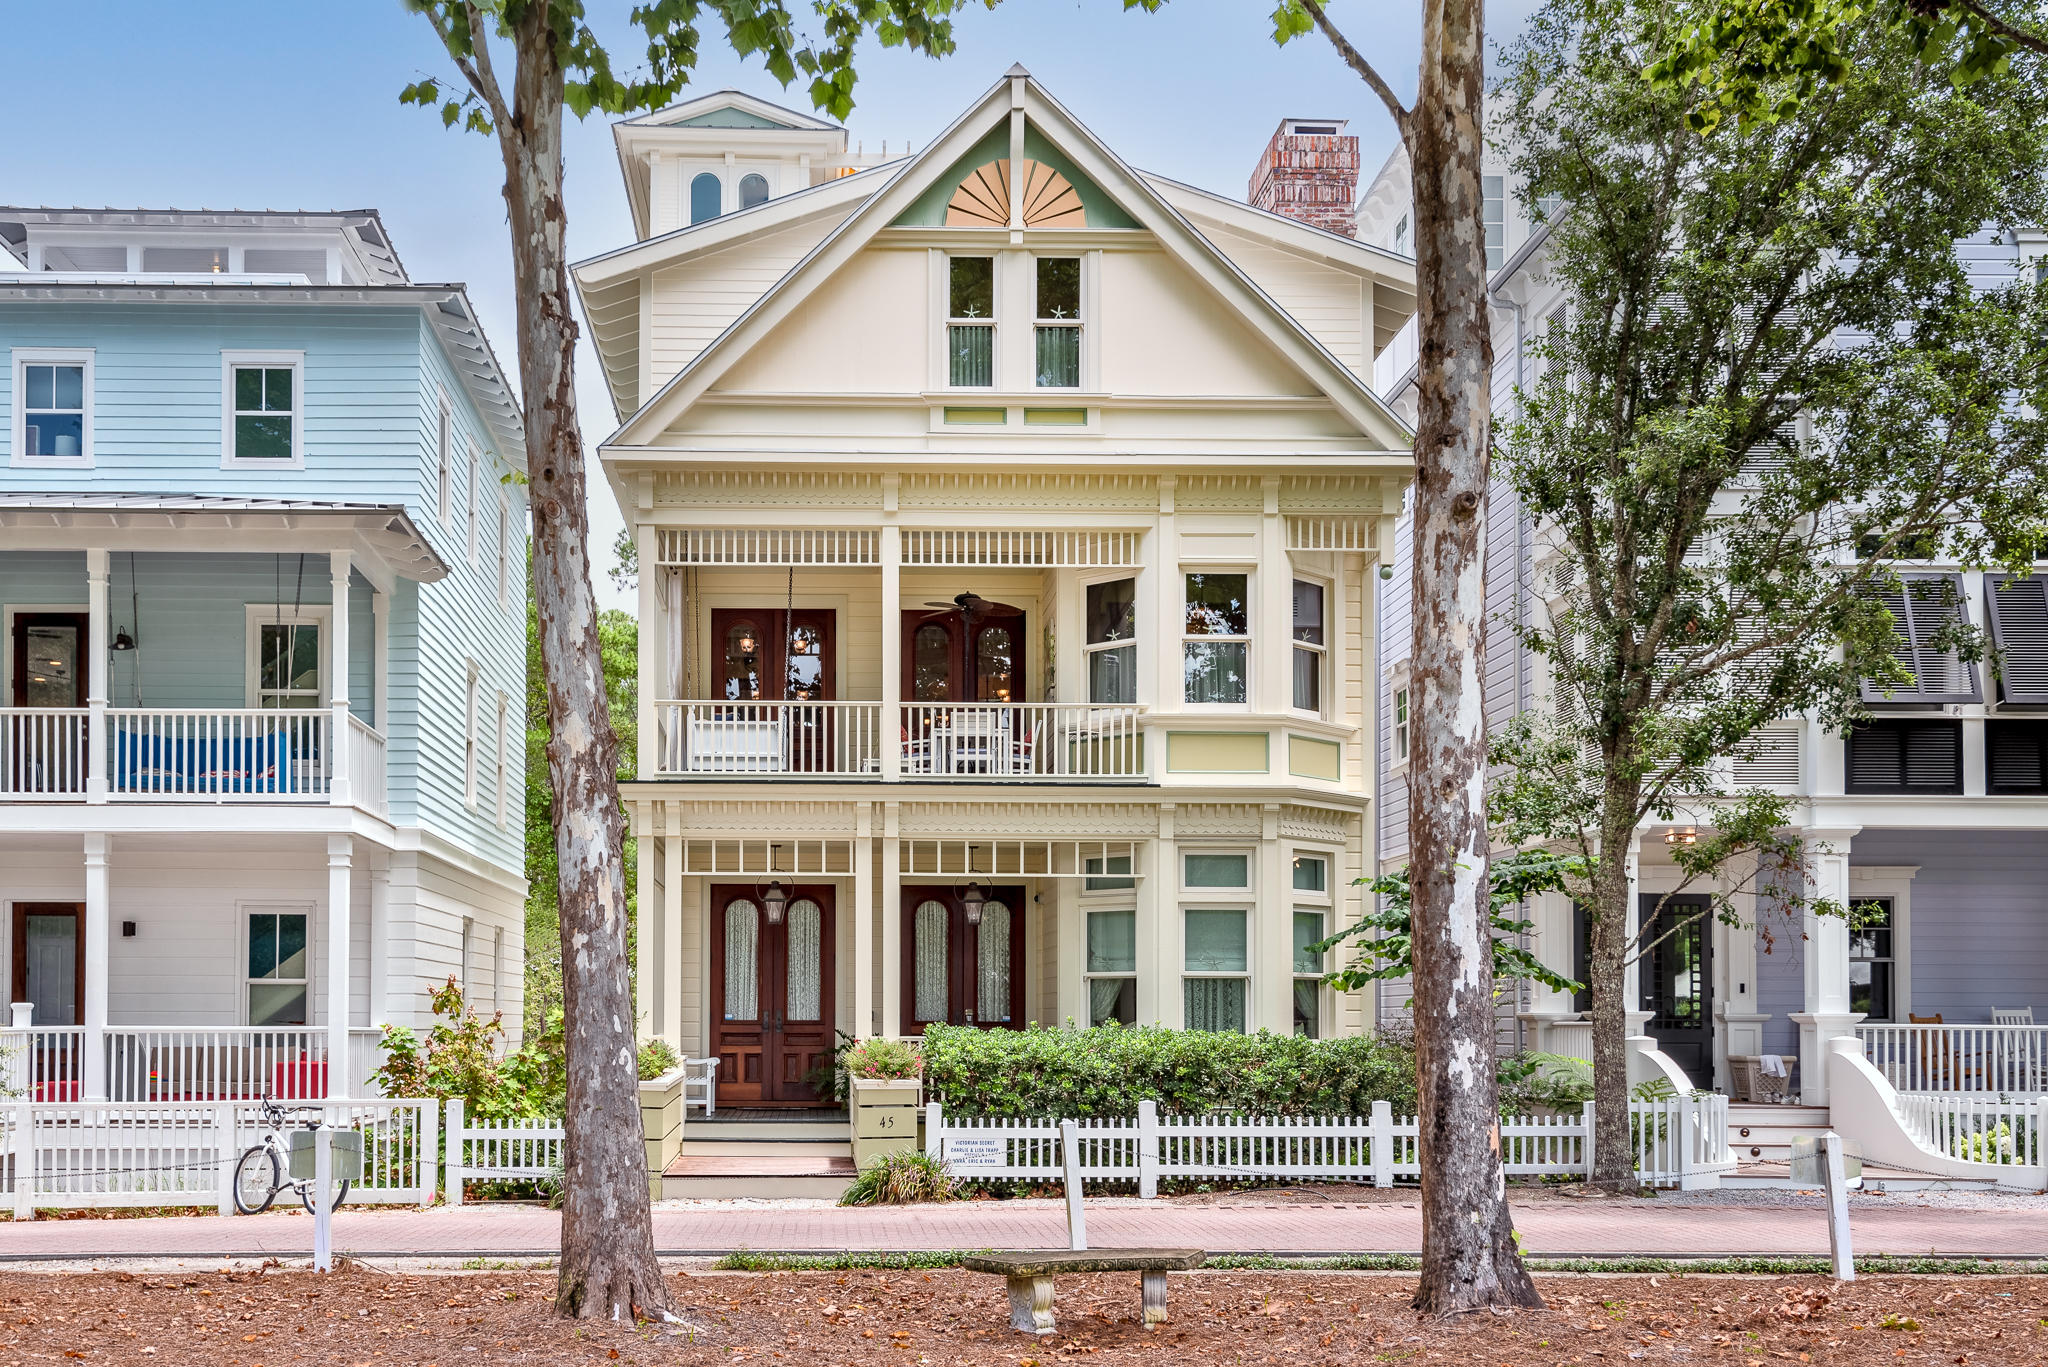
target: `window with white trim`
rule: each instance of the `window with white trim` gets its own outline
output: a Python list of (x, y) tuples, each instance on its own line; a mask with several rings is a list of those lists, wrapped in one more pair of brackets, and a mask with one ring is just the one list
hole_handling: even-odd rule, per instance
[(501, 827), (507, 826), (509, 805), (508, 739), (510, 706), (509, 698), (503, 691), (499, 691), (496, 700), (493, 765), (494, 777), (495, 821)]
[(479, 719), (479, 673), (477, 665), (473, 661), (468, 663), (466, 673), (464, 739), (463, 785), (464, 803), (473, 809), (478, 805)]
[(464, 914), (461, 923), (458, 951), (458, 962), (455, 977), (466, 1005), (473, 1001), (472, 992), (471, 970), (473, 954), (474, 928), (474, 917)]
[(1076, 388), (1081, 384), (1082, 312), (1082, 274), (1080, 257), (1042, 257), (1035, 260), (1035, 383), (1037, 387)]
[(491, 949), (490, 969), (491, 1006), (494, 1013), (504, 1011), (503, 954), (505, 931), (500, 927), (493, 930)]
[(1482, 215), (1485, 236), (1487, 267), (1489, 272), (1498, 270), (1504, 265), (1506, 214), (1505, 178), (1501, 176), (1483, 176), (1483, 214)]
[(1134, 890), (1136, 886), (1132, 855), (1088, 856), (1084, 862), (1084, 893)]
[(1327, 649), (1325, 618), (1326, 586), (1315, 580), (1295, 579), (1292, 584), (1292, 706), (1295, 710), (1322, 715)]
[(93, 351), (81, 349), (16, 349), (13, 353), (13, 414), (10, 441), (13, 465), (89, 467), (93, 464), (92, 435)]
[(308, 1003), (311, 974), (310, 917), (304, 912), (265, 908), (246, 911), (247, 951), (245, 998), (249, 1026), (303, 1026), (309, 1022)]
[[(1251, 858), (1248, 853), (1231, 851), (1191, 851), (1181, 854), (1181, 879), (1184, 898), (1197, 904), (1182, 909), (1183, 955), (1183, 1024), (1186, 1029), (1243, 1033), (1248, 1029), (1249, 993), (1249, 894), (1251, 883)], [(1199, 905), (1214, 900), (1218, 905)]]
[(246, 607), (245, 692), (246, 706), (269, 709), (312, 709), (326, 702), (325, 634), (331, 611), (324, 607), (291, 609), (259, 604)]
[(946, 321), (948, 386), (959, 388), (988, 388), (994, 385), (995, 295), (995, 260), (988, 256), (948, 256), (948, 313)]
[(1292, 866), (1292, 888), (1295, 901), (1292, 917), (1292, 1002), (1294, 1034), (1310, 1038), (1321, 1038), (1325, 1031), (1325, 997), (1322, 978), (1327, 969), (1327, 953), (1312, 948), (1327, 936), (1332, 903), (1329, 885), (1329, 857), (1322, 855), (1296, 852)]
[(1184, 641), (1184, 701), (1197, 704), (1244, 704), (1248, 697), (1248, 650), (1250, 642), (1249, 575), (1242, 573), (1187, 572), (1184, 577), (1185, 590)]
[(468, 560), (472, 567), (478, 564), (480, 543), (480, 514), (481, 496), (480, 483), (482, 460), (480, 451), (473, 444), (468, 447), (466, 518), (466, 547)]
[(1392, 738), (1393, 764), (1397, 766), (1407, 763), (1410, 753), (1411, 742), (1410, 719), (1410, 691), (1405, 685), (1393, 689), (1392, 706)]
[(303, 466), (303, 352), (223, 352), (223, 466), (229, 468), (297, 468)]
[(1119, 908), (1086, 912), (1085, 976), (1090, 1026), (1112, 1023), (1137, 1024), (1136, 985), (1135, 908)]
[(1090, 703), (1136, 703), (1135, 578), (1125, 578), (1086, 585), (1086, 634), (1084, 656)]
[(501, 491), (498, 502), (497, 583), (498, 600), (501, 607), (510, 607), (512, 599), (511, 594), (513, 547), (513, 529), (510, 494)]
[(1895, 899), (1888, 896), (1850, 898), (1854, 921), (1849, 938), (1849, 983), (1850, 1011), (1861, 1013), (1868, 1022), (1897, 1021), (1895, 997), (1896, 963), (1895, 945), (1897, 930), (1894, 918)]

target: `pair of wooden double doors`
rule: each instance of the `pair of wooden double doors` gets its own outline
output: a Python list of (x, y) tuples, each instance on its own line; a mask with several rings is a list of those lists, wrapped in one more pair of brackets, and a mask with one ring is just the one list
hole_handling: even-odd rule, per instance
[(940, 1023), (988, 1029), (1024, 1027), (1025, 890), (1021, 887), (988, 888), (976, 914), (970, 917), (965, 890), (942, 886), (915, 886), (903, 888), (902, 1030), (906, 1034), (921, 1034), (927, 1024)]
[(828, 1100), (834, 1043), (834, 889), (829, 885), (790, 886), (781, 915), (770, 917), (765, 888), (749, 885), (713, 885), (711, 925), (711, 1053), (718, 1061), (717, 1099), (721, 1106), (792, 1107), (818, 1105)]

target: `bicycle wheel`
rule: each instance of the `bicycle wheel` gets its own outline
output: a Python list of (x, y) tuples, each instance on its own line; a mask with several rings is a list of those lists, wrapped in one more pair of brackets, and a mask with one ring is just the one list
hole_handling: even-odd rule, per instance
[(252, 1146), (242, 1154), (235, 1170), (233, 1197), (236, 1208), (242, 1214), (258, 1214), (270, 1208), (281, 1183), (281, 1173), (276, 1153), (270, 1146), (261, 1144)]
[[(340, 1208), (347, 1197), (352, 1184), (347, 1180), (341, 1180), (336, 1183), (334, 1198), (329, 1208), (330, 1212)], [(300, 1185), (299, 1190), (303, 1205), (309, 1214), (316, 1213), (316, 1204), (313, 1194), (313, 1185), (310, 1181)]]

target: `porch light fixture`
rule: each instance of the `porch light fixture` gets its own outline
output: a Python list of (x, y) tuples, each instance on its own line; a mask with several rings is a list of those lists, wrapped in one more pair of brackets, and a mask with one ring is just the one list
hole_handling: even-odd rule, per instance
[(970, 846), (969, 874), (970, 878), (965, 890), (960, 894), (967, 926), (978, 927), (981, 921), (983, 909), (987, 899), (985, 891), (974, 877), (974, 856), (976, 847)]
[[(785, 909), (790, 899), (788, 890), (778, 878), (773, 878), (761, 895), (768, 924), (781, 925)], [(779, 845), (771, 845), (771, 874), (779, 863)]]
[(1689, 825), (1682, 828), (1675, 827), (1668, 830), (1664, 837), (1666, 844), (1673, 847), (1696, 845), (1699, 837), (1696, 827)]
[(111, 650), (118, 652), (124, 652), (136, 649), (136, 640), (124, 629), (117, 632), (111, 644)]

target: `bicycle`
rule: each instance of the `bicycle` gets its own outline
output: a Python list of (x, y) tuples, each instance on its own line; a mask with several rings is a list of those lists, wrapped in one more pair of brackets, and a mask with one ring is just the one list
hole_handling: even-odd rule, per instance
[[(237, 1162), (233, 1187), (234, 1205), (241, 1214), (259, 1214), (269, 1209), (280, 1191), (288, 1187), (296, 1191), (308, 1213), (317, 1213), (313, 1180), (287, 1180), (289, 1147), (280, 1137), (286, 1126), (286, 1112), (268, 1094), (261, 1099), (265, 1132), (261, 1141), (244, 1151)], [(299, 1107), (301, 1122), (308, 1131), (317, 1130), (322, 1120), (319, 1108)], [(340, 1208), (352, 1186), (348, 1180), (338, 1180), (330, 1211)]]

